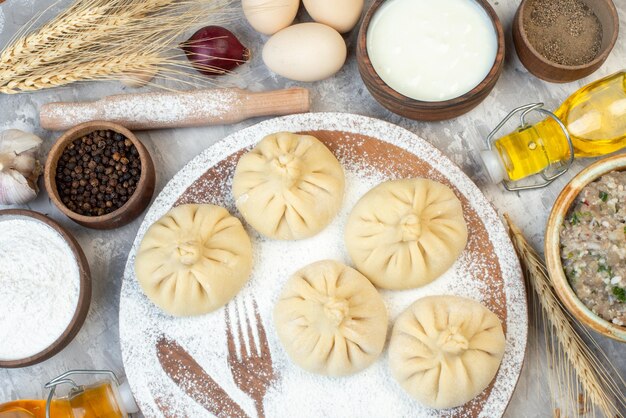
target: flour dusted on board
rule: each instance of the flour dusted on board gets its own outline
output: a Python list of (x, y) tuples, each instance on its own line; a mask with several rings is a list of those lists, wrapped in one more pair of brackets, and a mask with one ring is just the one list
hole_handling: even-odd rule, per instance
[(80, 276), (77, 262), (70, 247), (59, 233), (39, 220), (10, 219), (0, 221), (0, 360), (6, 361), (23, 359), (36, 354), (50, 346), (65, 330), (71, 321), (77, 307), (79, 295)]

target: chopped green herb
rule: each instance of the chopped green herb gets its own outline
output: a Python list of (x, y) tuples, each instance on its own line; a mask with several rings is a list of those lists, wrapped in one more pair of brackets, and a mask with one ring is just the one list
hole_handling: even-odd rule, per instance
[(626, 225), (624, 228), (624, 233), (626, 236)]
[(581, 216), (579, 212), (574, 212), (570, 220), (570, 222), (572, 225), (576, 225), (580, 223), (580, 216)]
[(616, 286), (615, 285), (612, 289), (612, 292), (615, 297), (621, 302), (626, 302), (626, 289)]
[(608, 198), (608, 194), (606, 192), (602, 191), (599, 192), (599, 197), (603, 202), (607, 202)]
[(600, 272), (606, 272), (610, 278), (611, 277), (613, 276), (612, 270), (610, 266), (600, 264), (597, 271)]

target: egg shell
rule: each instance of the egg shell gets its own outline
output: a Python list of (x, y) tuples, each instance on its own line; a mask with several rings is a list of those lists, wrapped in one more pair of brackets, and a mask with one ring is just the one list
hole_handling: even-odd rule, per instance
[(356, 24), (359, 20), (361, 16), (364, 4), (364, 0), (303, 0), (304, 5), (308, 13), (315, 21), (329, 26), (341, 33), (349, 32)]
[(341, 35), (331, 27), (318, 23), (301, 23), (286, 28), (278, 32), (268, 40), (263, 49), (263, 59), (267, 67), (275, 73), (292, 80), (307, 82), (322, 80), (331, 76), (341, 69), (346, 60), (347, 50), (345, 42)]
[(143, 72), (127, 73), (125, 77), (121, 80), (123, 84), (129, 87), (135, 88), (139, 88), (145, 86), (153, 80), (157, 73), (156, 68), (151, 70), (147, 70)]
[(293, 21), (299, 8), (300, 0), (242, 0), (242, 7), (245, 17), (253, 28), (260, 33), (267, 35), (271, 35), (290, 25)]

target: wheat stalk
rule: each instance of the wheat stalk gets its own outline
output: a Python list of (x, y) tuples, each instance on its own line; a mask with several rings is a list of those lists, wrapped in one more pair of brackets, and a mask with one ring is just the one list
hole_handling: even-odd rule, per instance
[(197, 26), (223, 23), (231, 18), (230, 0), (78, 0), (64, 12), (32, 33), (18, 36), (0, 55), (0, 93), (10, 94), (59, 86), (77, 81), (121, 79), (126, 74), (147, 74), (159, 71), (163, 78), (207, 83), (206, 79), (199, 77), (192, 72), (190, 63), (175, 52), (182, 34)]
[(34, 91), (63, 85), (82, 80), (106, 80), (115, 78), (133, 71), (143, 72), (148, 71), (163, 61), (159, 56), (140, 56), (136, 54), (126, 54), (110, 59), (94, 61), (88, 64), (70, 65), (66, 66), (65, 71), (54, 74), (38, 74), (26, 77), (15, 78), (4, 87), (0, 88), (0, 92), (4, 92), (9, 93), (18, 89), (21, 91)]
[[(13, 40), (12, 47), (5, 49), (0, 56), (0, 62), (7, 64), (18, 62), (24, 56), (46, 51), (46, 46), (52, 45), (54, 40), (65, 36), (81, 29), (81, 25), (85, 27), (96, 22), (97, 18), (102, 17), (102, 11), (108, 1), (104, 0), (94, 1), (88, 5), (82, 2), (78, 1), (71, 6), (64, 12), (55, 19), (42, 26), (39, 30)], [(38, 18), (25, 26), (25, 28), (30, 28)]]
[[(505, 217), (513, 244), (520, 258), (527, 283), (527, 287), (532, 290), (530, 311), (535, 323), (542, 323), (548, 363), (556, 373), (556, 385), (551, 381), (552, 390), (564, 395), (567, 400), (565, 412), (559, 409), (555, 409), (555, 415), (562, 416), (568, 412), (575, 416), (585, 415), (588, 400), (594, 405), (608, 418), (617, 417), (626, 407), (626, 398), (620, 388), (624, 386), (624, 382), (601, 349), (582, 327), (581, 331), (586, 334), (604, 357), (603, 363), (587, 345), (575, 327), (572, 318), (558, 298), (552, 285), (546, 268), (538, 254), (528, 243), (521, 232), (505, 213)], [(609, 364), (620, 383), (615, 380), (604, 363)], [(575, 409), (572, 405), (579, 405)]]

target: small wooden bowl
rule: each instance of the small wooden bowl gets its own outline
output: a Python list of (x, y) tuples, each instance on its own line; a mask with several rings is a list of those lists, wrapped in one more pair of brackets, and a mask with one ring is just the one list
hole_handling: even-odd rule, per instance
[(615, 339), (622, 342), (626, 342), (626, 327), (616, 325), (600, 317), (591, 311), (577, 296), (571, 287), (565, 274), (561, 261), (561, 254), (560, 233), (562, 225), (574, 201), (584, 187), (603, 175), (613, 171), (626, 171), (626, 154), (620, 154), (600, 160), (591, 165), (577, 175), (567, 184), (558, 197), (553, 207), (548, 220), (545, 236), (545, 253), (548, 272), (554, 287), (560, 299), (573, 316), (582, 323), (605, 336)]
[(436, 102), (431, 102), (416, 100), (403, 95), (389, 87), (379, 76), (375, 70), (368, 55), (366, 38), (371, 20), (374, 15), (386, 0), (375, 0), (365, 15), (358, 35), (356, 56), (359, 71), (365, 85), (372, 95), (382, 106), (395, 113), (414, 120), (434, 121), (454, 118), (468, 112), (484, 100), (489, 94), (495, 85), (502, 71), (505, 57), (505, 40), (502, 25), (495, 11), (486, 0), (475, 0), (485, 11), (491, 19), (497, 36), (498, 44), (496, 56), (493, 66), (485, 78), (478, 85), (468, 92), (458, 97), (448, 100)]
[(73, 316), (65, 331), (46, 349), (32, 356), (23, 359), (15, 360), (0, 361), (0, 368), (17, 368), (29, 366), (43, 361), (57, 354), (71, 342), (80, 330), (86, 318), (90, 306), (92, 289), (91, 284), (90, 269), (86, 258), (80, 246), (71, 234), (55, 221), (43, 215), (33, 211), (27, 210), (17, 209), (15, 210), (0, 210), (0, 219), (5, 218), (30, 218), (43, 223), (47, 225), (59, 233), (67, 243), (71, 250), (76, 260), (80, 277), (80, 283), (79, 296), (77, 306)]
[[(45, 187), (52, 201), (58, 209), (75, 222), (83, 226), (95, 229), (114, 229), (127, 224), (135, 219), (146, 209), (154, 193), (156, 176), (153, 162), (146, 148), (135, 136), (131, 131), (119, 125), (110, 122), (100, 121), (94, 121), (81, 124), (69, 130), (60, 137), (50, 151), (45, 166), (44, 175)], [(58, 160), (69, 143), (85, 135), (97, 130), (109, 130), (121, 134), (132, 141), (139, 153), (141, 164), (141, 175), (135, 192), (122, 207), (108, 214), (100, 216), (88, 216), (77, 214), (65, 206), (59, 195), (56, 183), (56, 172)]]
[(516, 51), (522, 63), (530, 73), (546, 81), (557, 83), (565, 83), (581, 79), (593, 73), (605, 62), (616, 42), (619, 30), (619, 19), (615, 6), (611, 0), (582, 0), (597, 16), (602, 26), (603, 33), (601, 46), (598, 55), (587, 64), (575, 66), (568, 66), (555, 63), (550, 61), (541, 55), (531, 44), (524, 29), (523, 22), (524, 18), (530, 11), (527, 5), (532, 0), (523, 0), (517, 10), (513, 23), (513, 38)]

